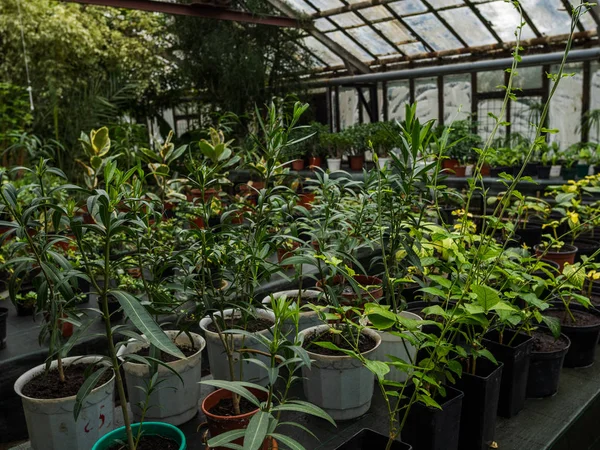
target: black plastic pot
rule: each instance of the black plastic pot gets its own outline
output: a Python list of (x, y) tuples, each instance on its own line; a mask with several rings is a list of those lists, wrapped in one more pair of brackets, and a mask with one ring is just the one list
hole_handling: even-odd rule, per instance
[[(441, 303), (437, 302), (416, 301), (414, 302), (408, 303), (406, 311), (414, 313), (425, 319), (425, 315), (421, 313), (424, 308), (435, 305), (441, 305)], [(421, 325), (421, 331), (426, 334), (433, 334), (439, 336), (441, 332), (440, 328), (438, 326), (430, 324), (431, 325)]]
[[(595, 360), (596, 347), (600, 337), (600, 323), (592, 325), (584, 326), (577, 326), (561, 324), (561, 332), (568, 337), (571, 342), (570, 347), (565, 357), (563, 366), (568, 368), (587, 367), (592, 365)], [(600, 317), (600, 311), (593, 309), (586, 309), (579, 305), (570, 304), (569, 309)], [(553, 307), (546, 310), (546, 313), (552, 311), (564, 311), (564, 307)]]
[[(531, 162), (526, 164), (525, 169), (523, 175), (525, 176), (529, 176), (533, 177), (537, 175), (537, 167), (538, 167), (537, 163), (533, 163)], [(517, 168), (517, 174), (520, 169), (521, 168)]]
[(456, 206), (441, 206), (443, 207), (439, 208), (439, 213), (443, 220), (445, 224), (449, 225), (453, 225), (455, 222), (456, 216), (453, 215), (452, 212), (460, 208)]
[[(388, 442), (388, 437), (372, 430), (364, 428), (334, 450), (384, 450)], [(391, 448), (393, 450), (412, 450), (412, 446), (399, 441), (393, 441)]]
[(503, 367), (502, 363), (495, 365), (485, 358), (477, 358), (476, 375), (464, 371), (461, 378), (457, 379), (456, 388), (462, 391), (464, 395), (461, 415), (459, 445), (460, 450), (489, 450), (490, 446), (494, 440), (496, 425), (496, 421)]
[[(567, 343), (564, 348), (549, 352), (539, 352), (532, 348), (527, 385), (527, 397), (532, 398), (541, 398), (554, 395), (558, 390), (560, 375), (564, 360), (571, 344), (569, 338), (562, 333), (560, 339)], [(534, 336), (537, 333), (541, 334), (544, 332), (534, 332)]]
[(530, 222), (526, 224), (526, 228), (522, 228), (523, 224), (519, 224), (516, 232), (521, 238), (523, 243), (532, 248), (537, 245), (541, 242), (542, 230), (542, 225), (537, 223), (532, 223)]
[(24, 305), (24, 304), (20, 302), (16, 302), (15, 304), (16, 308), (17, 316), (23, 317), (30, 316), (34, 315), (35, 311), (35, 305)]
[[(124, 312), (120, 304), (117, 299), (113, 297), (108, 297), (108, 308), (110, 316), (110, 321), (118, 321), (124, 318)], [(102, 312), (102, 306), (100, 300), (98, 300), (98, 307)]]
[(6, 308), (0, 308), (0, 349), (4, 349), (6, 347), (7, 329), (7, 325), (8, 309)]
[[(462, 401), (464, 394), (460, 391), (451, 387), (446, 387), (446, 398), (440, 399), (439, 403), (442, 409), (432, 408), (419, 403), (412, 405), (404, 427), (401, 434), (402, 440), (420, 450), (458, 450)], [(410, 392), (405, 395), (410, 396)]]
[(404, 284), (400, 293), (407, 303), (411, 304), (417, 301), (422, 300), (422, 292), (418, 291), (423, 287), (416, 283), (410, 284)]
[(574, 246), (577, 247), (577, 253), (575, 257), (575, 262), (582, 261), (581, 257), (585, 255), (585, 256), (589, 257), (593, 255), (600, 247), (600, 241), (596, 240), (588, 239), (583, 239), (579, 238), (581, 239), (576, 239), (573, 243)]
[(576, 169), (576, 173), (578, 178), (582, 179), (584, 178), (588, 175), (589, 171), (589, 164), (577, 164)]
[(512, 174), (512, 169), (513, 168), (504, 166), (505, 167), (492, 167), (490, 170), (490, 176), (493, 177), (498, 178), (502, 172), (503, 173)]
[(548, 179), (550, 178), (551, 166), (538, 165), (537, 168), (537, 177), (540, 179)]
[(521, 236), (517, 234), (514, 234), (509, 238), (508, 239), (503, 236), (501, 232), (494, 234), (494, 238), (496, 242), (500, 245), (504, 245), (505, 241), (506, 243), (507, 241), (506, 248), (516, 247), (520, 247), (520, 244), (522, 240)]
[[(493, 354), (496, 359), (504, 364), (502, 375), (499, 405), (498, 406), (498, 415), (509, 418), (514, 416), (523, 409), (526, 397), (527, 377), (529, 369), (531, 349), (534, 340), (529, 336), (510, 330), (505, 330), (503, 334), (503, 344), (499, 344), (499, 333), (496, 329), (486, 334), (483, 342), (486, 348)], [(510, 347), (507, 343), (511, 343)]]
[(567, 180), (573, 180), (576, 178), (577, 174), (577, 168), (575, 167), (564, 167), (564, 165), (561, 169), (562, 179), (566, 181)]

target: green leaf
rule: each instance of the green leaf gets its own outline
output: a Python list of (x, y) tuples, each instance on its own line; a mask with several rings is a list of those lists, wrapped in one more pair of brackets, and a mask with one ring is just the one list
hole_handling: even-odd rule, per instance
[(218, 435), (212, 438), (208, 442), (209, 448), (218, 448), (224, 445), (234, 441), (240, 438), (243, 438), (246, 432), (246, 429), (238, 429), (234, 430), (231, 430)]
[(424, 287), (426, 288), (421, 288), (420, 291), (426, 293), (439, 297), (444, 298), (446, 297), (446, 293), (440, 289), (439, 288), (431, 287)]
[(173, 342), (164, 332), (155, 321), (138, 299), (126, 292), (117, 290), (111, 290), (110, 292), (120, 303), (126, 315), (141, 333), (145, 335), (149, 342), (161, 350), (174, 356), (180, 358), (186, 357)]
[(317, 417), (321, 418), (328, 421), (333, 425), (336, 426), (335, 421), (331, 418), (329, 414), (319, 407), (311, 403), (305, 401), (299, 400), (291, 400), (272, 408), (273, 412), (280, 410), (281, 411), (287, 411), (298, 412), (311, 415)]
[(94, 388), (95, 388), (99, 381), (106, 371), (111, 368), (108, 366), (103, 366), (97, 370), (86, 379), (79, 389), (76, 395), (76, 399), (74, 409), (74, 419), (77, 420), (83, 406), (83, 403), (85, 399)]
[(500, 302), (500, 297), (498, 291), (488, 286), (484, 285), (472, 285), (471, 290), (476, 294), (478, 303), (483, 307), (485, 311), (489, 311), (493, 306)]
[(561, 331), (561, 327), (559, 318), (547, 316), (542, 316), (541, 318), (544, 324), (546, 324), (551, 332), (555, 338), (556, 339), (560, 338)]
[(277, 433), (272, 433), (271, 436), (274, 439), (290, 448), (290, 450), (306, 450), (303, 446), (293, 439), (285, 435), (284, 435)]
[(205, 380), (200, 383), (221, 388), (227, 390), (244, 398), (256, 406), (260, 408), (260, 402), (255, 395), (250, 392), (247, 388), (248, 387), (260, 390), (265, 392), (269, 392), (261, 386), (250, 383), (238, 381), (214, 380)]
[(386, 374), (390, 372), (390, 368), (384, 362), (371, 360), (365, 360), (365, 364), (366, 368), (370, 370), (379, 380), (383, 380)]
[(269, 412), (260, 410), (252, 416), (248, 425), (244, 438), (244, 444), (243, 446), (244, 450), (258, 450), (262, 445), (265, 439), (267, 433), (269, 422), (273, 418)]

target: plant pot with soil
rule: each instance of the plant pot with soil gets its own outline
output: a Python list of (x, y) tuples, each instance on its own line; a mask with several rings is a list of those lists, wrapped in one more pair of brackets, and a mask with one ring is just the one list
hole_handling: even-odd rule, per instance
[(600, 312), (594, 309), (586, 309), (579, 305), (571, 304), (568, 311), (563, 305), (550, 308), (544, 311), (544, 315), (556, 318), (560, 321), (561, 331), (572, 342), (564, 359), (564, 367), (574, 368), (591, 366), (595, 360), (596, 347), (600, 337)]
[(349, 160), (350, 169), (354, 171), (362, 171), (365, 163), (365, 158), (364, 153), (362, 154), (354, 155), (350, 155), (348, 156)]
[[(381, 450), (386, 449), (389, 438), (386, 436), (373, 430), (365, 428), (361, 430), (336, 448), (335, 450)], [(413, 450), (412, 446), (403, 442), (395, 440), (391, 445), (390, 450)]]
[(308, 160), (308, 164), (310, 169), (320, 168), (322, 165), (322, 157), (320, 156), (309, 156)]
[(11, 296), (11, 299), (16, 308), (17, 315), (22, 317), (27, 316), (31, 316), (35, 314), (37, 302), (37, 295), (33, 287), (34, 286), (21, 286), (20, 290), (16, 295), (14, 299)]
[[(135, 436), (141, 431), (140, 447), (155, 450), (187, 450), (187, 445), (185, 436), (181, 430), (174, 426), (166, 423), (154, 422), (145, 422), (142, 424), (137, 423), (130, 425)], [(112, 431), (103, 437), (93, 446), (92, 450), (121, 450), (123, 441), (125, 443), (128, 437), (124, 426)]]
[(0, 350), (5, 348), (7, 344), (7, 327), (8, 309), (6, 308), (1, 308), (0, 306)]
[[(335, 420), (349, 420), (359, 417), (368, 411), (370, 407), (374, 389), (374, 374), (358, 360), (339, 351), (329, 349), (319, 346), (316, 342), (327, 342), (331, 341), (340, 348), (344, 348), (342, 342), (333, 342), (339, 334), (331, 334), (329, 325), (322, 325), (306, 329), (298, 334), (303, 340), (303, 346), (313, 362), (310, 368), (302, 367), (303, 385), (304, 393), (308, 401), (322, 408)], [(381, 342), (381, 338), (375, 331), (368, 329), (363, 329), (360, 336), (358, 351), (369, 360)]]
[[(383, 283), (381, 279), (375, 276), (359, 275), (355, 275), (352, 277), (359, 286), (360, 293), (355, 292), (351, 285), (347, 283), (342, 275), (336, 275), (326, 282), (331, 286), (338, 286), (341, 290), (340, 296), (349, 304), (355, 304), (361, 301), (368, 301), (380, 299), (383, 295)], [(316, 282), (317, 288), (322, 290), (324, 285), (323, 279)]]
[(552, 167), (553, 166), (547, 165), (538, 165), (537, 168), (537, 177), (540, 179), (549, 179)]
[[(299, 292), (298, 290), (289, 290), (276, 292), (265, 297), (262, 302), (265, 308), (269, 309), (273, 299), (285, 297), (290, 301), (297, 301), (300, 296), (299, 305), (301, 308), (309, 304), (326, 306), (321, 299), (323, 295), (321, 291), (306, 289)], [(306, 329), (324, 324), (324, 322), (319, 316), (319, 312), (305, 308), (300, 311), (299, 315), (298, 332), (302, 331)], [(295, 332), (294, 326), (292, 320), (285, 323), (285, 335)], [(328, 311), (324, 308), (323, 312)]]
[(547, 249), (542, 245), (535, 245), (534, 247), (535, 253), (537, 257), (556, 262), (559, 266), (559, 269), (562, 273), (565, 263), (574, 264), (576, 254), (578, 250), (576, 246), (565, 244), (560, 247), (551, 247)]
[(304, 159), (296, 159), (291, 162), (292, 170), (296, 171), (300, 171), (304, 169), (305, 165), (305, 163)]
[(577, 253), (575, 257), (575, 262), (582, 261), (582, 256), (591, 257), (594, 253), (600, 249), (600, 244), (597, 240), (578, 238), (573, 241), (573, 245), (577, 248)]
[(557, 339), (550, 333), (540, 330), (532, 331), (533, 342), (527, 382), (527, 397), (534, 398), (541, 398), (551, 396), (557, 393), (559, 385), (561, 371), (563, 366), (564, 360), (571, 344), (569, 338), (563, 334)]
[[(211, 373), (215, 379), (232, 381), (230, 374), (228, 360), (225, 353), (225, 348), (219, 336), (217, 327), (210, 316), (206, 316), (200, 322), (200, 327), (205, 334), (206, 345)], [(268, 381), (268, 375), (266, 370), (253, 363), (244, 360), (243, 355), (237, 351), (244, 348), (259, 350), (263, 349), (256, 340), (241, 335), (225, 334), (230, 346), (236, 349), (234, 360), (234, 374), (242, 374), (242, 381), (252, 382), (261, 385), (266, 385)], [(244, 323), (241, 313), (230, 309), (224, 310), (225, 326), (221, 331), (243, 327), (248, 331), (268, 336), (274, 323), (274, 316), (272, 312), (264, 310), (256, 310), (256, 317), (250, 318)], [(263, 355), (253, 355), (253, 357), (269, 364)], [(221, 312), (214, 313), (220, 322), (224, 322), (220, 318)]]
[(337, 171), (341, 169), (341, 162), (342, 162), (341, 158), (327, 158), (327, 168), (332, 172)]
[(504, 364), (502, 375), (498, 415), (509, 418), (514, 416), (523, 409), (526, 397), (527, 377), (529, 371), (530, 357), (533, 340), (530, 336), (510, 330), (505, 329), (502, 333), (498, 330), (492, 330), (485, 335), (483, 343), (496, 359)]
[[(164, 422), (174, 425), (180, 425), (192, 419), (198, 413), (198, 402), (200, 398), (200, 386), (198, 382), (202, 378), (201, 361), (201, 353), (206, 344), (205, 340), (200, 336), (194, 333), (187, 334), (176, 331), (165, 331), (166, 335), (172, 340), (186, 357), (182, 360), (161, 351), (160, 359), (169, 366), (172, 371), (161, 365), (158, 366), (158, 389), (154, 390), (148, 399), (147, 411), (143, 420)], [(131, 340), (127, 345), (120, 348), (118, 354), (123, 361), (123, 369), (125, 373), (128, 396), (132, 410), (134, 421), (139, 422), (142, 418), (143, 412), (141, 406), (146, 400), (145, 386), (149, 385), (153, 373), (149, 365), (132, 361), (127, 361), (126, 355), (131, 354), (151, 357), (149, 343)], [(177, 372), (178, 376), (173, 371)]]
[(462, 377), (458, 379), (455, 387), (464, 393), (461, 415), (459, 445), (459, 450), (488, 450), (494, 440), (502, 374), (502, 363), (495, 365), (485, 358), (477, 358), (475, 372), (471, 367), (463, 371)]
[(17, 379), (14, 386), (15, 392), (21, 397), (30, 441), (33, 449), (55, 450), (91, 448), (100, 437), (112, 430), (114, 408), (113, 401), (115, 378), (112, 371), (106, 371), (102, 377), (84, 400), (82, 408), (77, 420), (73, 419), (76, 405), (76, 396), (85, 379), (86, 369), (91, 365), (95, 365), (104, 359), (100, 356), (89, 356), (85, 357), (70, 357), (62, 359), (66, 381), (62, 382), (59, 378), (56, 361), (52, 362), (49, 373), (45, 375), (45, 363), (26, 372)]

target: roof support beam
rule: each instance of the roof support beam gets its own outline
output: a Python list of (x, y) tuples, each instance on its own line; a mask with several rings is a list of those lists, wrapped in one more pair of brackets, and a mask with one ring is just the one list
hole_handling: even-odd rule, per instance
[[(304, 29), (312, 36), (319, 41), (342, 59), (352, 72), (367, 73), (371, 72), (370, 67), (339, 44), (324, 34), (319, 31), (311, 25)], [(298, 13), (291, 7), (281, 0), (268, 0), (269, 3), (276, 9), (290, 18), (296, 19)]]
[(161, 1), (145, 0), (61, 0), (59, 1), (74, 3), (130, 9), (152, 12), (158, 12), (167, 14), (200, 17), (221, 20), (233, 21), (292, 28), (297, 28), (301, 27), (300, 22), (296, 19), (288, 17), (255, 15), (247, 12), (234, 10), (197, 4), (191, 4), (169, 3)]

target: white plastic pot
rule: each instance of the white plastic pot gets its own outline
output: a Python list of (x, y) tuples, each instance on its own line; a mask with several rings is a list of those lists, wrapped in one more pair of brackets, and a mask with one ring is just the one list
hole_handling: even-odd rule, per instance
[[(45, 363), (26, 372), (17, 379), (14, 386), (15, 392), (21, 397), (32, 450), (90, 449), (98, 439), (113, 429), (114, 408), (113, 399), (115, 379), (114, 374), (109, 381), (91, 391), (85, 400), (77, 421), (73, 417), (76, 400), (76, 395), (58, 399), (37, 399), (25, 396), (22, 392), (25, 385), (35, 377), (45, 372)], [(102, 356), (87, 356), (85, 357), (70, 357), (62, 359), (64, 366), (75, 364), (88, 364), (97, 362), (101, 360)], [(53, 361), (51, 368), (57, 368), (57, 362)]]
[[(158, 385), (149, 398), (149, 408), (146, 413), (144, 420), (150, 422), (164, 422), (174, 425), (180, 425), (192, 419), (198, 411), (198, 403), (200, 399), (201, 363), (201, 353), (207, 342), (198, 334), (190, 332), (196, 353), (186, 358), (166, 364), (179, 374), (184, 383), (172, 372), (163, 366), (158, 365)], [(150, 367), (145, 364), (128, 362), (124, 362), (123, 367), (125, 374), (129, 399), (135, 423), (140, 421), (142, 412), (141, 406), (145, 401), (145, 388), (150, 381), (151, 375)], [(135, 353), (149, 344), (139, 341), (132, 341), (120, 348), (118, 354), (121, 358), (126, 354)], [(180, 346), (190, 346), (190, 339), (186, 334), (175, 331), (165, 331), (165, 334)]]
[[(200, 327), (205, 333), (206, 343), (211, 373), (215, 379), (231, 381), (229, 363), (223, 343), (220, 338), (218, 333), (207, 329), (212, 320), (208, 315), (200, 321)], [(265, 386), (268, 384), (268, 375), (266, 370), (251, 362), (245, 361), (242, 354), (236, 351), (234, 354), (234, 377), (237, 381), (240, 376), (240, 368), (242, 373), (241, 381), (253, 382)], [(234, 349), (238, 350), (243, 348), (254, 349), (262, 351), (267, 351), (257, 340), (245, 336), (232, 334), (224, 334), (225, 338)], [(274, 325), (275, 318), (272, 312), (264, 310), (257, 310), (257, 317), (263, 319), (270, 320)], [(262, 360), (268, 367), (270, 363), (268, 358), (264, 356), (255, 354), (250, 354), (251, 358)], [(230, 318), (233, 313), (233, 309), (228, 309), (224, 311), (226, 319)], [(271, 328), (260, 331), (257, 333), (265, 336), (269, 336)], [(240, 312), (236, 311), (234, 315), (240, 317)]]
[(549, 176), (552, 178), (560, 177), (561, 173), (561, 170), (562, 166), (560, 165), (552, 165), (551, 167)]
[(379, 159), (378, 157), (378, 162), (377, 162), (380, 169), (382, 169), (387, 166), (389, 166), (390, 162), (392, 158), (390, 157), (380, 157)]
[[(376, 349), (370, 358), (374, 360), (385, 362), (390, 360), (387, 355), (391, 355), (404, 361), (409, 364), (415, 365), (417, 349), (405, 338), (386, 331), (375, 331), (381, 336), (381, 343)], [(384, 379), (400, 383), (407, 381), (408, 374), (390, 365), (390, 372), (387, 373)], [(424, 320), (419, 316), (410, 312), (404, 311), (400, 313), (402, 317), (418, 321)], [(406, 331), (401, 334), (411, 335), (411, 332)]]
[[(324, 323), (319, 317), (319, 313), (312, 310), (301, 310), (299, 316), (298, 332), (308, 328), (324, 324)], [(298, 295), (298, 290), (287, 290), (276, 292), (266, 297), (262, 300), (262, 304), (268, 309), (270, 309), (271, 302), (271, 298), (287, 297), (288, 300), (297, 299)], [(323, 294), (321, 291), (307, 289), (302, 291), (302, 298), (307, 299), (316, 299)], [(291, 320), (285, 323), (284, 333), (288, 335), (296, 330)]]
[(328, 168), (331, 172), (340, 170), (341, 166), (341, 162), (342, 160), (338, 158), (328, 158), (327, 161), (327, 166)]
[[(350, 356), (327, 356), (307, 351), (312, 361), (310, 370), (306, 367), (302, 368), (304, 394), (309, 402), (321, 407), (335, 420), (347, 420), (356, 418), (366, 413), (370, 409), (374, 388), (374, 374), (370, 371), (358, 360)], [(330, 329), (329, 325), (321, 325), (304, 330), (300, 334), (305, 341), (313, 335), (322, 333)], [(362, 331), (376, 341), (376, 347), (362, 354), (370, 359), (382, 341), (379, 334), (369, 328)]]

